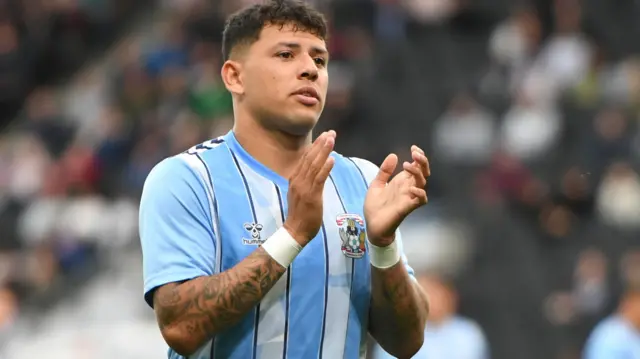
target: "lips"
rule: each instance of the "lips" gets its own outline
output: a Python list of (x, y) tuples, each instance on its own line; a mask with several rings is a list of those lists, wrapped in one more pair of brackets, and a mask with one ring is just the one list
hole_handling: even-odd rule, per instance
[(317, 91), (317, 90), (312, 87), (304, 87), (294, 92), (293, 95), (297, 95), (315, 99), (315, 100), (320, 101), (320, 97)]

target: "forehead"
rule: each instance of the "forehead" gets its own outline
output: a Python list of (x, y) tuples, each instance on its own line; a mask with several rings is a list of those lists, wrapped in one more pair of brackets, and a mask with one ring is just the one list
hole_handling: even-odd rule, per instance
[(282, 43), (296, 43), (304, 47), (315, 47), (327, 50), (326, 49), (326, 44), (324, 40), (312, 33), (299, 28), (292, 24), (281, 25), (275, 24), (273, 25), (266, 25), (262, 30), (259, 38), (254, 44), (255, 47), (260, 48), (267, 48), (275, 46)]

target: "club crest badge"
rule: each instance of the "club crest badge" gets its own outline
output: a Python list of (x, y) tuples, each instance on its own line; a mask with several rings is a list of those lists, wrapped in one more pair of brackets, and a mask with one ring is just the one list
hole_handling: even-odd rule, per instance
[(363, 219), (358, 214), (342, 214), (337, 216), (336, 221), (339, 229), (339, 233), (341, 240), (341, 249), (344, 255), (350, 258), (358, 259), (364, 257), (366, 250), (366, 230)]

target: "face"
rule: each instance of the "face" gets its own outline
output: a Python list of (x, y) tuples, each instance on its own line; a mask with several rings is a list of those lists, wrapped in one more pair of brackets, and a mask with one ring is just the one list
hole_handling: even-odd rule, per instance
[(426, 293), (429, 300), (429, 320), (433, 322), (440, 322), (455, 314), (456, 302), (456, 297), (452, 290), (450, 289), (437, 279), (429, 276), (422, 276), (417, 280)]
[[(267, 26), (262, 30), (259, 40), (255, 42), (240, 55), (236, 64), (237, 74), (236, 83), (231, 85), (226, 77), (227, 86), (236, 98), (236, 106), (244, 106), (243, 110), (247, 111), (264, 126), (270, 129), (282, 131), (292, 135), (306, 136), (318, 121), (324, 107), (328, 84), (328, 74), (327, 70), (328, 54), (325, 42), (314, 35), (303, 31), (294, 31), (293, 26)], [(223, 77), (226, 67), (227, 63), (223, 69)]]

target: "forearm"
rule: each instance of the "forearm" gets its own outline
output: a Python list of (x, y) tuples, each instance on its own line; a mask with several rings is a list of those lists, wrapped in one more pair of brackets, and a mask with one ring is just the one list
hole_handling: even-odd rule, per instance
[(370, 333), (387, 352), (399, 358), (409, 358), (419, 350), (424, 340), (424, 331), (428, 310), (428, 305), (426, 297), (415, 281), (411, 279), (401, 261), (392, 267), (385, 269), (380, 269), (372, 266), (372, 294), (370, 316)]
[(161, 331), (168, 344), (181, 355), (191, 354), (213, 336), (239, 322), (269, 291), (287, 269), (276, 262), (262, 247), (258, 249), (231, 269), (216, 275), (196, 278), (180, 284), (176, 283), (163, 286), (157, 290), (154, 296), (154, 306)]

